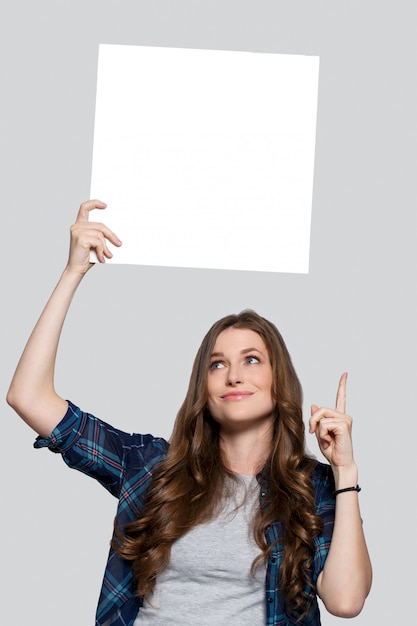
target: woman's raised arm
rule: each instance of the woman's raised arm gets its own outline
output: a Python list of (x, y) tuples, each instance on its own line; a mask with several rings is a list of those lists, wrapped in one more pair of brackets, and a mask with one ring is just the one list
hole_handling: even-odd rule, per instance
[(47, 438), (65, 414), (68, 403), (56, 393), (54, 385), (54, 373), (57, 350), (62, 328), (74, 294), (83, 277), (93, 264), (90, 260), (90, 251), (94, 250), (99, 262), (104, 263), (106, 258), (111, 258), (112, 254), (107, 246), (106, 239), (117, 246), (122, 245), (118, 237), (102, 223), (88, 222), (88, 213), (93, 209), (104, 209), (106, 204), (97, 200), (90, 200), (81, 204), (76, 221), (71, 228), (71, 235), (69, 259), (56, 287), (52, 294), (30, 336), (19, 362), (7, 395), (7, 401), (20, 417), (40, 435)]
[(332, 467), (335, 480), (336, 494), (336, 510), (334, 528), (329, 552), (324, 567), (317, 580), (317, 591), (329, 612), (340, 617), (351, 618), (359, 614), (371, 587), (372, 579), (372, 568), (363, 531), (359, 507), (358, 490), (358, 470), (353, 457), (353, 452), (351, 431), (352, 427), (352, 418), (346, 414), (346, 382), (347, 376), (345, 372), (340, 379), (336, 400), (336, 410), (312, 405), (312, 415), (310, 421), (310, 433), (315, 431), (320, 449)]

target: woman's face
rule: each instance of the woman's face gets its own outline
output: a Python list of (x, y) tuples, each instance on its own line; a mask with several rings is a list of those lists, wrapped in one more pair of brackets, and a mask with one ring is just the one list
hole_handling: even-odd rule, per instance
[(253, 330), (231, 327), (220, 333), (217, 339), (210, 359), (207, 388), (208, 394), (208, 407), (213, 418), (225, 429), (236, 431), (262, 424), (270, 425), (274, 421), (276, 405), (272, 397), (273, 374), (267, 348), (262, 338)]

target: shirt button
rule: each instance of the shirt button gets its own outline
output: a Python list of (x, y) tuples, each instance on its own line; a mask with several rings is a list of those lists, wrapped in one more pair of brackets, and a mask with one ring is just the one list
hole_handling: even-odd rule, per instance
[(272, 603), (273, 602), (273, 598), (271, 597), (269, 597), (268, 600), (269, 603)]

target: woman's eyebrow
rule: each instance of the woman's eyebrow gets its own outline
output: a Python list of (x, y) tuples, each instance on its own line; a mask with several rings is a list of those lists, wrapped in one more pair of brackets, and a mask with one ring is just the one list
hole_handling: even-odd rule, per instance
[(219, 357), (224, 356), (224, 353), (220, 352), (213, 352), (210, 357), (210, 358), (215, 357)]
[(255, 347), (252, 347), (248, 348), (241, 350), (241, 354), (244, 354), (250, 352), (256, 351), (260, 353), (261, 354), (263, 354), (262, 351)]
[[(240, 354), (244, 354), (255, 351), (261, 354), (263, 354), (263, 352), (257, 348), (253, 347), (249, 347), (249, 348), (242, 349), (240, 352)], [(210, 358), (217, 357), (223, 357), (225, 353), (221, 352), (213, 352)]]

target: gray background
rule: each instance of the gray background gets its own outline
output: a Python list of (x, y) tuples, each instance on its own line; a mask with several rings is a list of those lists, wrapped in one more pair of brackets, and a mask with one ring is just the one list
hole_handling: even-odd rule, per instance
[[(89, 197), (98, 43), (108, 43), (263, 51), (321, 56), (310, 267), (309, 275), (268, 274), (119, 266), (94, 267), (82, 284), (68, 318), (58, 358), (57, 392), (123, 429), (168, 435), (186, 387), (193, 357), (205, 330), (221, 315), (250, 306), (276, 323), (285, 337), (304, 388), (307, 415), (311, 403), (333, 405), (339, 373), (349, 370), (348, 410), (354, 417), (355, 453), (360, 472), (362, 514), (374, 568), (374, 587), (364, 610), (352, 623), (368, 626), (411, 623), (415, 545), (413, 452), (415, 444), (415, 246), (416, 104), (415, 69), (416, 42), (412, 2), (214, 0), (86, 1), (43, 0), (9, 3), (1, 18), (2, 100), (2, 257), (1, 392), (3, 399), (23, 345), (67, 259), (68, 231), (81, 201)], [(57, 456), (31, 448), (35, 436), (3, 402), (2, 612), (11, 611), (6, 624), (91, 625), (106, 559), (116, 502), (99, 485), (66, 468)], [(323, 612), (323, 626), (342, 622)], [(318, 450), (309, 438), (310, 450)]]

